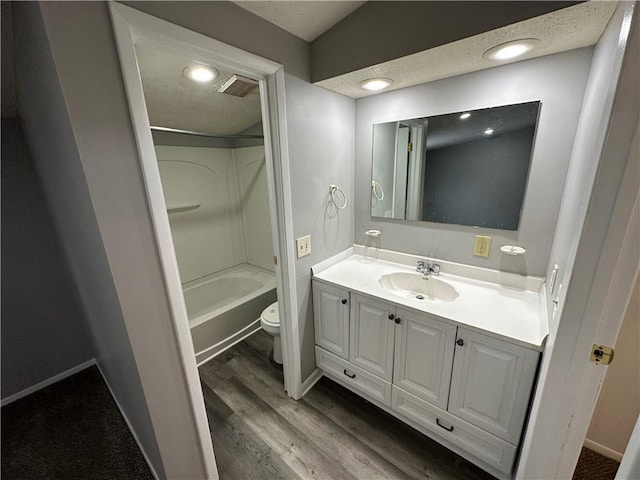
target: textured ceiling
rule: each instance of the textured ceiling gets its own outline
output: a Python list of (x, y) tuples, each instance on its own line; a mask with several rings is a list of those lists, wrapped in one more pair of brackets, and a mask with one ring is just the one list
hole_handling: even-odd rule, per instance
[[(448, 44), (318, 82), (315, 84), (353, 98), (369, 96), (381, 92), (370, 92), (360, 88), (359, 83), (363, 80), (374, 77), (382, 77), (391, 78), (395, 82), (385, 92), (453, 76), (494, 67), (499, 65), (596, 44), (615, 9), (617, 2), (597, 1), (583, 3)], [(540, 45), (528, 54), (511, 61), (498, 62), (486, 59), (482, 56), (485, 51), (494, 46), (519, 38), (537, 38), (541, 40)]]
[(146, 104), (151, 125), (216, 134), (236, 134), (261, 121), (261, 111), (259, 91), (257, 87), (246, 96), (242, 98), (216, 92), (218, 88), (235, 73), (223, 70), (213, 65), (221, 74), (210, 84), (198, 84), (186, 79), (182, 74), (185, 67), (200, 62), (193, 62), (183, 53), (149, 43), (138, 43), (136, 49)]
[(315, 1), (311, 0), (301, 1), (257, 1), (233, 1), (240, 7), (276, 25), (298, 37), (308, 42), (315, 40), (316, 38), (352, 12), (365, 3), (365, 1)]

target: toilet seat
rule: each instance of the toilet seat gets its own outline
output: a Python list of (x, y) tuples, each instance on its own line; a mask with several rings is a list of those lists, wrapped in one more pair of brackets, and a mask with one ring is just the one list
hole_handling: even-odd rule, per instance
[(267, 326), (277, 328), (280, 326), (279, 313), (278, 302), (274, 302), (274, 303), (270, 305), (264, 309), (261, 315), (261, 323)]

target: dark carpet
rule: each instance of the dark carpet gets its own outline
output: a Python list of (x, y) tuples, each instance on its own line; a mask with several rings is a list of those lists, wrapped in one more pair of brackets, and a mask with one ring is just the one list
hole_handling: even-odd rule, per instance
[(614, 480), (619, 464), (617, 461), (606, 457), (592, 450), (583, 447), (580, 455), (576, 469), (573, 476), (573, 480)]
[(60, 479), (94, 479), (98, 480), (129, 479), (154, 479), (136, 443), (96, 367), (91, 367), (70, 377), (1, 408), (1, 471), (3, 480)]

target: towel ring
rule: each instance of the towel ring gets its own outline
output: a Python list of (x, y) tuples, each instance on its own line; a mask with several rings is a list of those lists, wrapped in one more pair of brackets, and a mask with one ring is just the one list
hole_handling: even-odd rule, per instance
[[(347, 204), (347, 199), (346, 195), (342, 189), (333, 184), (329, 185), (329, 191), (332, 203), (339, 209), (342, 210), (346, 208)], [(336, 199), (336, 192), (340, 192), (343, 198), (342, 205), (340, 205)]]
[(374, 180), (372, 182), (372, 192), (374, 197), (379, 200), (383, 200), (384, 198), (384, 192), (382, 187), (379, 183)]

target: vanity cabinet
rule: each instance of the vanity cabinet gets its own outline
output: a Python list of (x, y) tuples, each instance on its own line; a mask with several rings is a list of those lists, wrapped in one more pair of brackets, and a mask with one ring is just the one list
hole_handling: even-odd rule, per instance
[(395, 307), (389, 304), (356, 294), (351, 294), (350, 327), (350, 337), (349, 360), (354, 364), (390, 382), (392, 378), (394, 359), (394, 347)]
[(454, 362), (448, 411), (454, 415), (514, 444), (518, 443), (527, 411), (529, 397), (535, 377), (539, 354), (535, 351), (498, 339), (462, 328), (458, 328), (455, 357)]
[(514, 464), (539, 359), (539, 352), (432, 316), (318, 281), (313, 279), (314, 322), (316, 337), (316, 364), (332, 379), (379, 405), (400, 419), (442, 443), (500, 478), (508, 478)]
[(398, 307), (396, 314), (398, 322), (396, 330), (395, 345), (395, 355), (393, 383), (404, 390), (417, 396), (446, 410), (449, 394), (449, 390), (453, 361), (457, 327), (423, 314), (418, 314)]
[(329, 285), (313, 282), (313, 298), (315, 343), (326, 350), (348, 360), (349, 348), (349, 291)]

